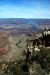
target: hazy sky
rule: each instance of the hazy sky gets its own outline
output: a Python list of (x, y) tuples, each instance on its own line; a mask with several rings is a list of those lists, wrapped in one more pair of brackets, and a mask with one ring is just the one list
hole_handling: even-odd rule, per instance
[(50, 18), (50, 0), (0, 0), (0, 18)]

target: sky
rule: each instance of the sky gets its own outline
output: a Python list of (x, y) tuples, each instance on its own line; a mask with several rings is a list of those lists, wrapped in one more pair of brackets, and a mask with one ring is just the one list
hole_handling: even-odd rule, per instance
[(50, 19), (50, 0), (0, 0), (0, 18), (45, 18)]

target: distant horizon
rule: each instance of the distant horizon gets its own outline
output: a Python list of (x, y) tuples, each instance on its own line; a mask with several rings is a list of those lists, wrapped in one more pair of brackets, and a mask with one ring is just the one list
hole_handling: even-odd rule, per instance
[(0, 18), (1, 19), (50, 19), (50, 18)]

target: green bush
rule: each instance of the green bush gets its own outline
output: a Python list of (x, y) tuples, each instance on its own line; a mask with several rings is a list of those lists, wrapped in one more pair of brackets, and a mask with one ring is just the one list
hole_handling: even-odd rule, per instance
[(41, 51), (34, 51), (33, 53), (32, 60), (35, 61), (40, 64), (42, 69), (43, 69), (47, 72), (50, 72), (50, 49), (49, 49), (45, 47), (41, 47), (40, 50)]
[(22, 64), (17, 64), (11, 63), (11, 65), (10, 63), (5, 71), (4, 70), (5, 75), (25, 75), (25, 74), (22, 69)]

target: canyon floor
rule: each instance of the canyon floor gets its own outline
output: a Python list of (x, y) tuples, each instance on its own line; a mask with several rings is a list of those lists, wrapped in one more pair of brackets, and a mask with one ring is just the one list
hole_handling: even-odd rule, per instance
[(19, 34), (12, 36), (14, 35), (9, 35), (9, 32), (5, 32), (7, 31), (3, 32), (5, 31), (1, 32), (0, 33), (0, 62), (7, 61), (7, 62), (17, 60), (22, 59), (23, 54), (23, 50), (24, 51), (26, 46), (26, 42), (27, 36), (23, 34)]

